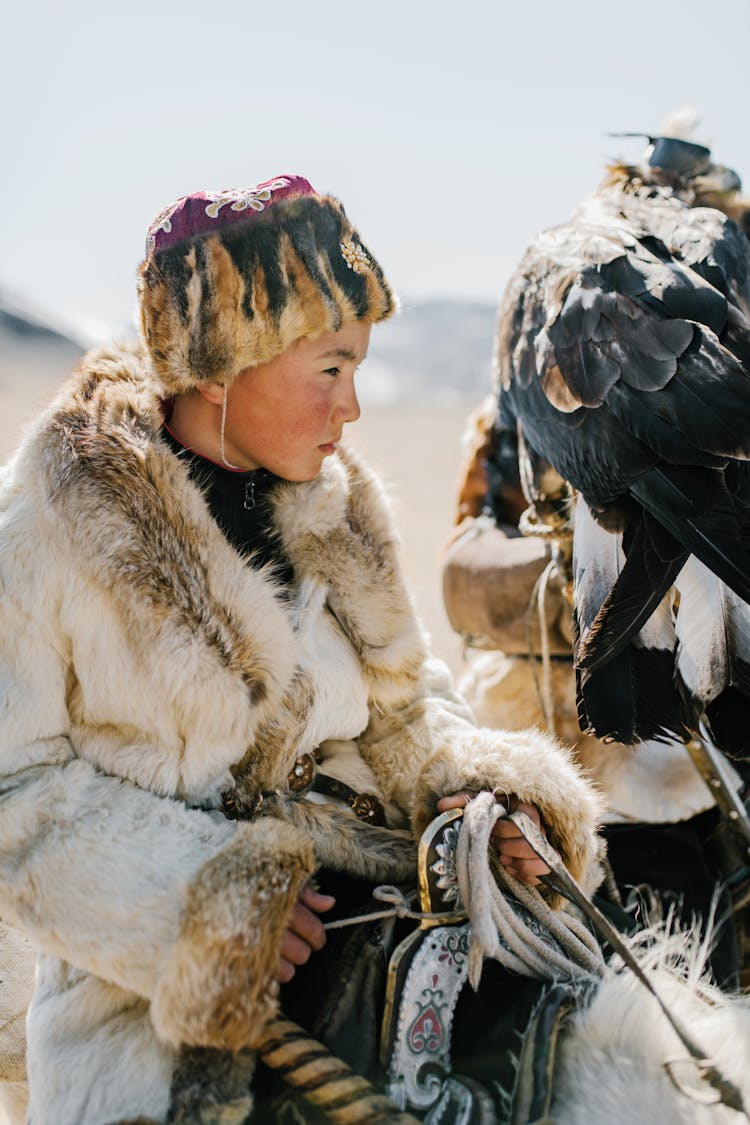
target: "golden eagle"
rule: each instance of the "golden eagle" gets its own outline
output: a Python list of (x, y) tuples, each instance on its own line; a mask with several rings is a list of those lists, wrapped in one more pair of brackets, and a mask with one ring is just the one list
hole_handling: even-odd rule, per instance
[(750, 206), (741, 196), (737, 173), (712, 162), (709, 148), (677, 137), (655, 136), (639, 165), (611, 165), (602, 184), (565, 224), (545, 231), (531, 244), (509, 284), (500, 307), (496, 359), (503, 425), (516, 426), (538, 477), (547, 463), (577, 490), (574, 545), (574, 608), (578, 636), (575, 653), (581, 726), (600, 737), (630, 743), (654, 737), (683, 737), (705, 722), (716, 744), (731, 753), (738, 752), (750, 726)]

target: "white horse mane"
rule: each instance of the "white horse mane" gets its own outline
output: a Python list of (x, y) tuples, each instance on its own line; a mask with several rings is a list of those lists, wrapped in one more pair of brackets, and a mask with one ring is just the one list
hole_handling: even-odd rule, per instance
[[(589, 1007), (575, 1013), (562, 1044), (551, 1115), (557, 1125), (579, 1125), (586, 1122), (605, 1122), (609, 1125), (710, 1125), (742, 1122), (742, 1116), (725, 1106), (701, 1104), (714, 1093), (703, 1080), (654, 999), (626, 968), (602, 980)], [(630, 942), (640, 964), (671, 1011), (709, 1055), (722, 1074), (740, 1088), (746, 1105), (750, 1104), (750, 996), (732, 995), (715, 987), (705, 969), (710, 949), (710, 932), (703, 935), (697, 927), (682, 931), (666, 923), (639, 934)], [(668, 1071), (685, 1091), (681, 1093)]]
[[(501, 811), (489, 792), (476, 797), (465, 810), (456, 855), (456, 871), (462, 897), (471, 921), (470, 975), (476, 980), (483, 957), (495, 958), (515, 972), (550, 980), (581, 979), (592, 983), (591, 1000), (572, 1012), (560, 1041), (555, 1062), (550, 1119), (557, 1125), (703, 1125), (736, 1122), (749, 1118), (718, 1102), (718, 1091), (702, 1078), (700, 1068), (670, 1022), (660, 1002), (724, 1080), (734, 1084), (750, 1111), (750, 996), (733, 995), (719, 989), (710, 978), (707, 966), (716, 930), (715, 905), (704, 925), (676, 926), (671, 912), (625, 942), (659, 999), (616, 954), (606, 964), (600, 950), (598, 960), (580, 943), (581, 932), (573, 914), (561, 910), (559, 920), (567, 919), (569, 932), (561, 932), (541, 897), (500, 869), (495, 875), (560, 944), (559, 953), (546, 949), (523, 917), (503, 910), (503, 894), (491, 875), (487, 861), (489, 834)], [(522, 829), (540, 855), (549, 849), (529, 821)], [(509, 951), (527, 945), (534, 956), (516, 956), (509, 962)], [(639, 905), (646, 921), (656, 919), (645, 898)]]

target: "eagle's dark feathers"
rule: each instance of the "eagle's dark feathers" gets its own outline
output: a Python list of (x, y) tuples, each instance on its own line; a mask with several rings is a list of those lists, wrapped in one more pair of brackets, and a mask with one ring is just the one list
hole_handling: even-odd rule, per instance
[[(515, 417), (531, 456), (548, 461), (579, 492), (575, 549), (579, 708), (584, 726), (600, 736), (627, 742), (695, 730), (700, 719), (712, 722), (716, 739), (735, 752), (750, 718), (750, 515), (750, 245), (736, 176), (714, 165), (693, 180), (665, 171), (617, 165), (568, 223), (544, 232), (532, 243), (508, 287), (500, 309), (496, 362), (504, 409)], [(700, 637), (688, 619), (696, 599), (703, 609), (710, 603), (722, 627)], [(721, 194), (712, 170), (734, 189)]]

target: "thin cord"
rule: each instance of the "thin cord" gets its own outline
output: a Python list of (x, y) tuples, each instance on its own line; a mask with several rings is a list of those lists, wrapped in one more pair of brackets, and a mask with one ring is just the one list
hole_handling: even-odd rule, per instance
[[(551, 674), (551, 661), (549, 641), (549, 629), (546, 616), (546, 598), (549, 579), (556, 565), (555, 559), (549, 561), (544, 570), (535, 583), (527, 612), (527, 641), (534, 684), (539, 704), (547, 729), (553, 734), (557, 733), (555, 725), (555, 708)], [(536, 606), (540, 635), (540, 657), (534, 653), (533, 624), (534, 606)], [(541, 660), (542, 670), (541, 682), (537, 664)]]
[(227, 461), (225, 454), (225, 429), (227, 405), (228, 388), (225, 385), (222, 405), (220, 436), (220, 455), (222, 463), (227, 467), (234, 470), (239, 470), (242, 468)]
[(389, 908), (369, 913), (352, 916), (325, 923), (324, 930), (331, 930), (371, 921), (393, 917), (414, 919), (421, 922), (427, 919), (447, 924), (462, 920), (465, 916), (459, 911), (427, 912), (412, 909), (409, 900), (400, 888), (390, 885), (380, 885), (373, 889), (372, 895), (377, 901), (392, 904)]
[(546, 613), (546, 603), (549, 579), (556, 563), (552, 559), (545, 568), (540, 581), (537, 606), (539, 622), (542, 666), (542, 696), (544, 716), (548, 729), (552, 734), (556, 733), (554, 717), (554, 701), (552, 688), (549, 631)]

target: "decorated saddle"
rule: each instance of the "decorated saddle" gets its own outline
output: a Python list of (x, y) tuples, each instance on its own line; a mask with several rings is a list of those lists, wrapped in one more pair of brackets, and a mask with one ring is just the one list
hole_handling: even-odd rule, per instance
[[(523, 1123), (542, 1118), (551, 1095), (557, 1040), (569, 1013), (587, 999), (581, 982), (555, 983), (512, 972), (496, 961), (485, 961), (476, 991), (470, 984), (471, 925), (460, 892), (456, 860), (463, 810), (452, 810), (436, 818), (421, 837), (418, 855), (418, 887), (401, 891), (399, 908), (386, 912), (365, 885), (321, 872), (321, 889), (337, 894), (337, 910), (361, 919), (353, 925), (329, 931), (327, 945), (282, 990), (282, 1010), (389, 1098), (402, 1119), (457, 1125)], [(309, 1104), (266, 1065), (255, 1074), (258, 1087), (253, 1121), (323, 1122), (331, 1119)], [(520, 901), (511, 901), (511, 908), (552, 952), (556, 941)]]

